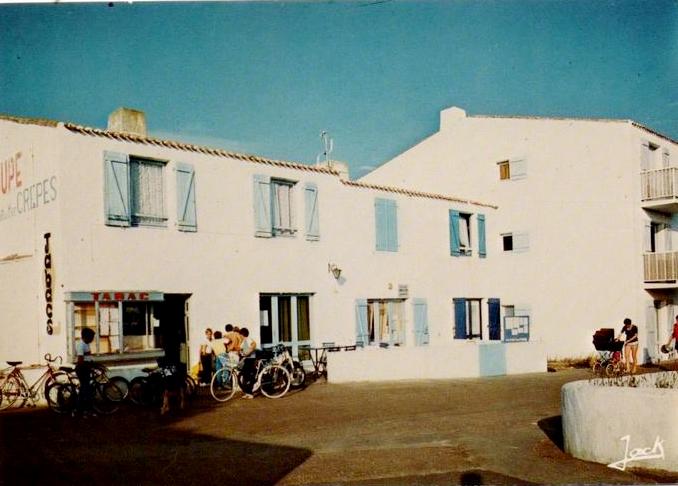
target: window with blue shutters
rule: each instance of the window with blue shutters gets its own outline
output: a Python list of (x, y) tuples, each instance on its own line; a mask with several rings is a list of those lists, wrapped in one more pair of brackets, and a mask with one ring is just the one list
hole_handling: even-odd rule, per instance
[(454, 339), (467, 339), (474, 338), (483, 339), (483, 321), (481, 307), (481, 299), (471, 298), (453, 298), (454, 308), (454, 320), (455, 328)]
[(375, 219), (376, 251), (385, 251), (398, 252), (398, 233), (397, 210), (397, 205), (394, 200), (378, 198), (375, 201)]
[(472, 255), (471, 238), (471, 214), (465, 213), (461, 213), (456, 210), (449, 210), (450, 253), (453, 256), (468, 256)]
[(427, 304), (425, 299), (420, 299), (415, 298), (413, 301), (414, 335), (415, 333), (415, 346), (421, 346), (429, 344), (429, 334), (427, 312)]
[(296, 235), (294, 204), (294, 193), (295, 181), (271, 178), (265, 175), (255, 175), (253, 183), (255, 230), (255, 236), (260, 237), (291, 236)]
[(193, 232), (197, 231), (197, 212), (196, 207), (195, 172), (193, 166), (185, 163), (177, 163), (176, 168), (176, 186), (177, 202), (177, 223), (178, 229), (182, 231)]
[(136, 157), (131, 157), (125, 154), (105, 151), (104, 156), (104, 182), (105, 212), (106, 224), (112, 226), (140, 226), (144, 225), (159, 226), (164, 226), (166, 222), (164, 194), (164, 173), (165, 163), (161, 161)]
[(312, 241), (316, 241), (320, 239), (319, 217), (318, 198), (318, 189), (316, 185), (312, 183), (307, 183), (305, 186), (305, 229), (306, 239)]

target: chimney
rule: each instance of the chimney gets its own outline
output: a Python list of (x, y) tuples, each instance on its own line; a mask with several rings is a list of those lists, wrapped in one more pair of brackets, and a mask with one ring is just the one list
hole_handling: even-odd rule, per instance
[(337, 172), (340, 178), (344, 180), (350, 180), (348, 164), (347, 163), (333, 160), (326, 160), (328, 161), (319, 162), (315, 165), (322, 167), (326, 167)]
[(119, 132), (136, 135), (143, 137), (147, 136), (145, 112), (133, 109), (121, 107), (110, 114), (108, 118), (108, 125), (107, 129), (110, 131)]
[(461, 108), (453, 106), (444, 110), (440, 111), (440, 130), (443, 130), (448, 127), (452, 126), (455, 121), (461, 120), (466, 118), (466, 112)]

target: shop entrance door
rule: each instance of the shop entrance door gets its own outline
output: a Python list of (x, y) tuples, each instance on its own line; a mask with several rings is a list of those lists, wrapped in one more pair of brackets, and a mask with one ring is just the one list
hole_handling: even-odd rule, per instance
[(187, 345), (188, 337), (188, 307), (190, 294), (166, 294), (164, 296), (164, 301), (162, 306), (158, 306), (160, 309), (160, 315), (156, 316), (159, 320), (161, 340), (167, 361), (171, 363), (184, 363), (189, 370), (190, 364), (188, 361)]

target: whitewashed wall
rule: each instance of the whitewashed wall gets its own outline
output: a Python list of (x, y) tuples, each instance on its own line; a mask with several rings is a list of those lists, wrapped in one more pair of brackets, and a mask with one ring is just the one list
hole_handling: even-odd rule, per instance
[[(204, 327), (222, 328), (227, 321), (247, 327), (259, 338), (259, 293), (311, 293), (311, 336), (314, 343), (332, 341), (342, 345), (355, 343), (355, 300), (370, 298), (397, 298), (399, 286), (407, 285), (409, 298), (426, 298), (432, 344), (453, 343), (453, 297), (504, 298), (497, 279), (496, 255), (483, 260), (477, 257), (477, 229), (473, 225), (474, 257), (451, 258), (449, 247), (449, 209), (485, 214), (488, 228), (497, 227), (493, 208), (410, 196), (346, 185), (335, 175), (81, 134), (59, 127), (37, 127), (0, 120), (10, 155), (14, 149), (34, 152), (41, 165), (36, 170), (36, 178), (56, 176), (56, 202), (33, 212), (32, 220), (0, 221), (0, 259), (19, 248), (33, 255), (24, 262), (0, 264), (3, 288), (21, 272), (26, 291), (15, 297), (4, 293), (0, 303), (7, 305), (21, 323), (1, 323), (4, 329), (13, 325), (20, 343), (11, 356), (2, 351), (0, 359), (13, 359), (17, 353), (31, 362), (46, 351), (66, 355), (67, 340), (65, 292), (103, 290), (155, 290), (167, 293), (190, 294), (190, 336), (191, 362), (195, 362)], [(104, 150), (168, 161), (164, 174), (167, 227), (111, 227), (104, 224)], [(295, 196), (298, 235), (293, 238), (254, 238), (253, 177), (258, 174), (298, 181)], [(198, 232), (187, 233), (176, 230), (175, 168), (178, 162), (192, 164), (195, 170)], [(394, 253), (375, 251), (374, 197), (394, 199), (398, 206), (399, 251)], [(50, 232), (55, 273), (53, 277), (55, 333), (49, 337), (44, 331), (39, 302), (43, 286), (41, 245), (43, 232)], [(304, 204), (302, 189), (305, 182), (314, 182), (319, 189), (320, 241), (307, 241), (303, 234)], [(337, 282), (328, 271), (328, 263), (338, 264), (344, 271)], [(412, 330), (412, 308), (410, 299), (405, 306), (407, 329)], [(11, 347), (4, 331), (0, 351)], [(413, 343), (409, 333), (406, 344)]]
[[(644, 213), (640, 208), (640, 145), (642, 139), (648, 139), (677, 153), (675, 146), (624, 121), (467, 117), (456, 108), (441, 112), (441, 130), (363, 178), (365, 182), (394, 184), (434, 191), (444, 190), (490, 200), (499, 206), (493, 225), (488, 231), (494, 239), (488, 242), (488, 254), (497, 261), (495, 281), (507, 301), (530, 306), (533, 319), (533, 337), (544, 340), (549, 357), (574, 357), (593, 353), (592, 334), (599, 327), (620, 328), (623, 318), (630, 317), (640, 325), (642, 338), (647, 306), (653, 299), (643, 288), (642, 264)], [(519, 180), (500, 181), (498, 161), (519, 159), (526, 162), (526, 177)], [(526, 232), (529, 236), (529, 249), (524, 252), (503, 252), (500, 234), (510, 232)]]

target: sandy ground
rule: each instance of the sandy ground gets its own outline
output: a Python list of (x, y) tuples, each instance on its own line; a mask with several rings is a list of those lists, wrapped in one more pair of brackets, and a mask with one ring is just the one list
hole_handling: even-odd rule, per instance
[(621, 472), (602, 465), (571, 458), (561, 450), (560, 413), (560, 387), (566, 382), (589, 377), (587, 370), (567, 369), (552, 373), (477, 379), (334, 385), (319, 381), (276, 401), (260, 397), (253, 400), (235, 399), (222, 405), (212, 401), (203, 388), (184, 411), (175, 410), (162, 418), (157, 410), (128, 405), (112, 416), (82, 419), (58, 415), (46, 409), (23, 409), (0, 412), (0, 484), (201, 484), (378, 484), (621, 484), (678, 483), (678, 474), (658, 474), (647, 471)]

